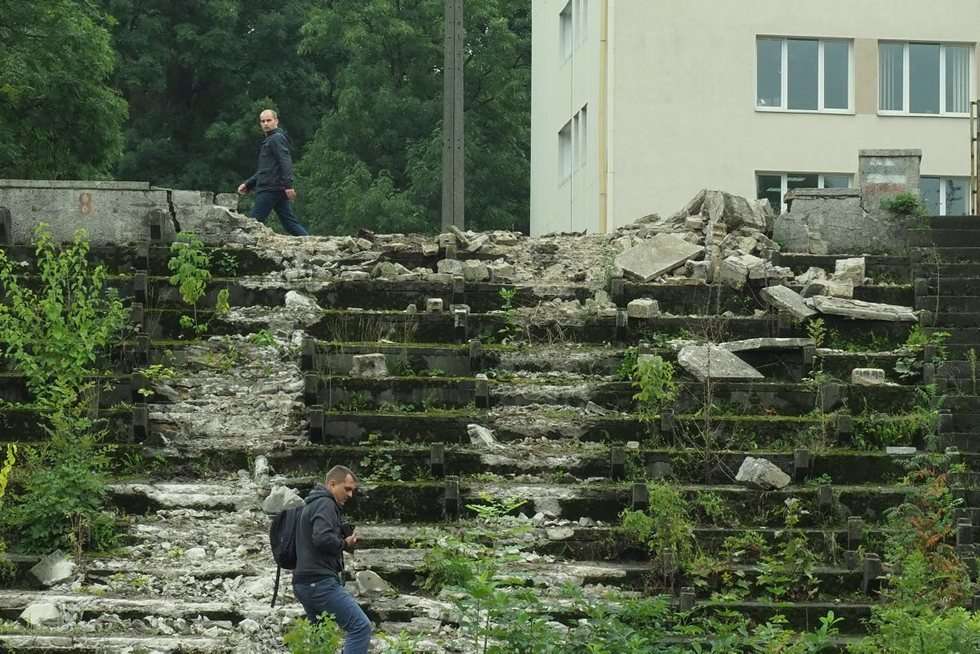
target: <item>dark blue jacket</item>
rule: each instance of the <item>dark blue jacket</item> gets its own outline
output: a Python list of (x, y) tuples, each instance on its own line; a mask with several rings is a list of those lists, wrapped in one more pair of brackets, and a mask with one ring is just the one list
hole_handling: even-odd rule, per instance
[(311, 583), (330, 575), (342, 576), (344, 566), (343, 557), (344, 543), (343, 526), (343, 511), (329, 491), (322, 484), (317, 484), (305, 499), (306, 503), (297, 527), (296, 541), (297, 565), (293, 572), (293, 583)]
[(256, 173), (245, 182), (246, 188), (257, 192), (293, 188), (293, 165), (290, 152), (290, 144), (287, 134), (280, 128), (276, 128), (267, 134), (260, 145), (257, 169)]

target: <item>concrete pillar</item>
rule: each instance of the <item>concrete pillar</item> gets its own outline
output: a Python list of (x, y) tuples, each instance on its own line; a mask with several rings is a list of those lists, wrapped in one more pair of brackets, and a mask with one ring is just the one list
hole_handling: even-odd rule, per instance
[(922, 151), (918, 149), (872, 149), (859, 151), (859, 180), (863, 206), (866, 211), (875, 211), (880, 209), (881, 199), (890, 198), (902, 193), (912, 193), (918, 195), (919, 191)]

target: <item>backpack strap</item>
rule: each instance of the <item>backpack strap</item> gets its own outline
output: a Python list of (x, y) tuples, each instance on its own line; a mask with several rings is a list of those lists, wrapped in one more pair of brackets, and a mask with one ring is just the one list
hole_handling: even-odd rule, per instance
[(273, 597), (272, 595), (271, 607), (274, 607), (277, 599), (280, 581), (281, 573), (281, 567), (277, 565), (276, 577), (275, 579)]

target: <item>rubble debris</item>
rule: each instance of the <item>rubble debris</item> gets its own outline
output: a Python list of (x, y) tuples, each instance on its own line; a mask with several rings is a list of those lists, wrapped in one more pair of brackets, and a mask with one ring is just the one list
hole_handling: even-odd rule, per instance
[(657, 300), (645, 298), (641, 298), (630, 301), (627, 305), (627, 314), (629, 318), (642, 319), (649, 319), (654, 318), (660, 314), (659, 304)]
[(777, 466), (768, 460), (763, 458), (745, 457), (736, 475), (736, 481), (767, 490), (781, 489), (790, 484), (791, 480), (790, 476)]
[(754, 338), (722, 343), (718, 346), (734, 353), (753, 351), (778, 349), (782, 350), (791, 349), (799, 349), (810, 346), (815, 346), (815, 342), (809, 338)]
[(856, 368), (852, 370), (851, 380), (852, 384), (867, 386), (872, 386), (883, 385), (887, 383), (885, 370), (878, 368)]
[(73, 576), (76, 565), (60, 550), (55, 550), (43, 558), (35, 565), (31, 568), (30, 572), (38, 581), (41, 585), (49, 587), (66, 580)]
[(764, 379), (763, 375), (729, 351), (716, 345), (688, 345), (681, 349), (677, 359), (679, 364), (699, 381), (709, 379), (717, 381), (726, 380), (757, 380)]
[(469, 424), (467, 427), (467, 433), (470, 439), (471, 444), (488, 449), (499, 449), (503, 447), (496, 439), (492, 431), (477, 424)]
[(352, 360), (352, 367), (350, 373), (351, 377), (384, 377), (388, 375), (386, 363), (385, 355), (381, 353), (372, 353), (374, 354), (353, 355)]
[(769, 305), (774, 307), (778, 310), (791, 316), (794, 320), (803, 321), (817, 315), (817, 311), (808, 306), (803, 297), (791, 289), (783, 285), (775, 285), (761, 290), (761, 298)]
[(836, 281), (845, 282), (849, 282), (854, 286), (860, 286), (864, 284), (866, 273), (866, 261), (864, 257), (837, 259), (835, 265), (835, 272), (832, 278)]
[(871, 320), (895, 322), (917, 322), (916, 313), (909, 307), (826, 296), (815, 296), (807, 300), (808, 304), (821, 313), (862, 320)]
[(659, 234), (620, 254), (615, 259), (615, 264), (628, 274), (644, 282), (649, 282), (657, 277), (684, 265), (687, 261), (703, 253), (705, 248), (690, 243), (674, 235), (668, 234)]

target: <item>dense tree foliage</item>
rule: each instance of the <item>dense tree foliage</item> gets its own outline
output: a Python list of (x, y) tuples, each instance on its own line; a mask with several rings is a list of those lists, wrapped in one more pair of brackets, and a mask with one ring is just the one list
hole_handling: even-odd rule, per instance
[[(253, 171), (261, 132), (256, 118), (261, 108), (275, 107), (292, 141), (301, 216), (317, 233), (351, 232), (362, 226), (383, 231), (435, 230), (440, 222), (442, 145), (443, 0), (285, 0), (272, 4), (258, 0), (51, 0), (41, 2), (0, 1), (0, 176), (45, 178), (94, 177), (146, 180), (161, 186), (229, 191)], [(467, 223), (473, 227), (527, 228), (529, 202), (530, 4), (527, 0), (471, 0), (466, 3), (466, 97)]]
[(108, 83), (115, 62), (108, 29), (111, 20), (91, 3), (77, 0), (46, 0), (40, 2), (17, 0), (0, 0), (0, 178), (97, 178), (107, 176), (123, 151), (122, 124), (126, 117), (126, 103)]
[[(302, 51), (313, 58), (343, 59), (335, 84), (336, 107), (326, 114), (298, 169), (308, 188), (302, 207), (309, 220), (321, 230), (349, 230), (361, 224), (385, 231), (423, 230), (439, 224), (441, 198), (443, 21), (443, 0), (337, 0), (314, 11), (303, 31)], [(467, 223), (483, 228), (526, 228), (528, 208), (530, 55), (530, 4), (523, 0), (484, 0), (466, 3), (466, 108)]]

